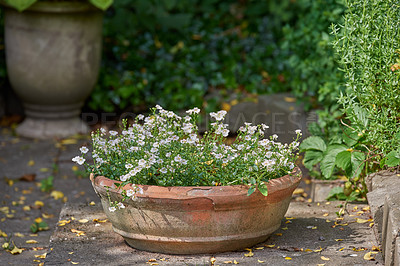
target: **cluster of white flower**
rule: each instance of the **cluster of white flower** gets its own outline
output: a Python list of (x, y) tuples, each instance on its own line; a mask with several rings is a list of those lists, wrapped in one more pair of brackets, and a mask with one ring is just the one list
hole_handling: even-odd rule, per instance
[[(93, 148), (93, 166), (85, 163), (85, 156), (90, 150), (86, 147), (81, 147), (81, 156), (74, 157), (73, 161), (81, 165), (84, 163), (94, 175), (103, 175), (111, 179), (120, 181), (122, 185), (133, 184), (171, 186), (178, 186), (245, 184), (250, 184), (249, 180), (254, 179), (258, 182), (263, 182), (290, 172), (295, 166), (296, 152), (299, 145), (300, 131), (296, 131), (297, 139), (289, 144), (278, 143), (276, 134), (264, 140), (264, 131), (269, 128), (265, 124), (255, 125), (247, 123), (239, 129), (236, 139), (233, 144), (227, 146), (224, 142), (230, 133), (227, 124), (222, 123), (228, 112), (220, 111), (209, 115), (216, 121), (211, 123), (211, 127), (202, 137), (198, 132), (197, 119), (201, 110), (196, 108), (186, 111), (188, 115), (181, 117), (157, 105), (149, 116), (138, 115), (135, 123), (129, 126), (125, 123), (120, 133), (112, 130), (108, 132), (102, 129), (92, 134)], [(125, 191), (126, 198), (134, 199), (136, 195), (144, 192), (136, 186), (134, 190)], [(125, 208), (122, 203), (112, 205), (113, 210)]]

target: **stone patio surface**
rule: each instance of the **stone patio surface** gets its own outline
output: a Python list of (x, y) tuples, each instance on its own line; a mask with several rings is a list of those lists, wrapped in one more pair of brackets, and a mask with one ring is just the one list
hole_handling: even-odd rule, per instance
[[(173, 255), (152, 253), (136, 250), (126, 245), (122, 237), (113, 232), (111, 224), (107, 221), (103, 222), (106, 218), (99, 201), (87, 177), (80, 177), (70, 158), (78, 154), (78, 147), (90, 141), (85, 137), (62, 140), (45, 140), (37, 141), (14, 137), (9, 128), (3, 128), (0, 137), (0, 180), (1, 184), (0, 203), (0, 233), (7, 237), (0, 237), (0, 246), (9, 241), (22, 249), (22, 253), (13, 255), (0, 248), (0, 265), (164, 265), (227, 265), (231, 264), (252, 265), (383, 265), (383, 259), (373, 231), (374, 225), (368, 204), (348, 204), (343, 219), (338, 219), (337, 213), (343, 208), (344, 202), (329, 202), (313, 203), (292, 201), (286, 216), (282, 221), (281, 229), (274, 233), (267, 241), (249, 249), (226, 253), (198, 255)], [(41, 192), (39, 185), (41, 181), (50, 176), (54, 175), (54, 191), (62, 192), (62, 196), (58, 193)], [(30, 233), (30, 227), (38, 217), (49, 224), (49, 230), (41, 231), (36, 234)], [(57, 222), (61, 220), (70, 221), (64, 225)], [(371, 255), (374, 260), (367, 260)]]

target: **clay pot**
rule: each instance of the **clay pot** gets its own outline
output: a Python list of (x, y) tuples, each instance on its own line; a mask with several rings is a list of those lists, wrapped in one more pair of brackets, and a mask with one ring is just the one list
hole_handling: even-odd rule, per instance
[[(144, 185), (138, 185), (145, 191), (135, 199), (123, 202), (126, 208), (117, 210), (113, 212), (109, 212), (109, 196), (112, 201), (122, 201), (121, 190), (117, 190), (114, 183), (120, 183), (102, 176), (95, 177), (91, 176), (92, 185), (100, 198), (105, 212), (112, 224), (114, 231), (121, 235), (132, 248), (160, 253), (181, 254), (213, 253), (237, 250), (250, 247), (265, 240), (275, 231), (279, 228), (290, 203), (292, 193), (301, 180), (301, 173), (297, 168), (294, 173), (270, 181), (268, 185), (269, 194), (266, 198), (258, 191), (247, 197), (248, 187), (243, 185), (229, 186), (197, 187), (164, 187)], [(133, 188), (128, 184), (123, 189)]]
[(102, 24), (103, 12), (89, 3), (77, 1), (39, 1), (21, 13), (6, 5), (4, 10), (5, 16), (4, 24), (5, 28), (5, 51), (8, 76), (13, 89), (22, 101), (25, 111), (26, 119), (16, 130), (19, 136), (35, 138), (64, 137), (79, 133), (87, 133), (90, 129), (79, 118), (84, 101), (89, 96), (97, 81), (101, 59), (102, 37)]

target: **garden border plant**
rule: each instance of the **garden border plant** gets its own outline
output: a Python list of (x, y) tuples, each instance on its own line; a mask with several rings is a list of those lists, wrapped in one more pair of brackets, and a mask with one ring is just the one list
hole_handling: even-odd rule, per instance
[(400, 98), (398, 94), (399, 88), (400, 64), (400, 37), (398, 25), (400, 24), (400, 8), (395, 1), (374, 1), (357, 0), (355, 1), (346, 1), (348, 9), (344, 18), (344, 25), (332, 25), (332, 32), (335, 37), (334, 46), (339, 56), (342, 71), (345, 73), (346, 83), (346, 92), (341, 94), (339, 101), (346, 116), (341, 122), (344, 129), (341, 137), (333, 138), (326, 142), (321, 138), (316, 136), (308, 137), (299, 148), (305, 152), (304, 164), (310, 168), (319, 163), (321, 171), (324, 177), (328, 178), (333, 174), (335, 167), (341, 169), (348, 179), (343, 192), (337, 191), (341, 199), (355, 200), (359, 196), (363, 199), (367, 192), (365, 180), (366, 175), (384, 168), (400, 166)]

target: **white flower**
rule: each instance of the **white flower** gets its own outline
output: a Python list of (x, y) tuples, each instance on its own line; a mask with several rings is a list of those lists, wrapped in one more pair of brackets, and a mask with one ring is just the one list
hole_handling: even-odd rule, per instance
[(110, 130), (109, 133), (110, 135), (115, 136), (119, 133), (116, 131)]
[(216, 157), (214, 158), (220, 159), (224, 156), (223, 155), (219, 153), (214, 155)]
[(138, 120), (143, 120), (144, 119), (144, 115), (143, 114), (139, 114), (137, 117)]
[(222, 131), (222, 135), (225, 137), (227, 137), (229, 134), (229, 130), (227, 129), (225, 129)]
[(146, 160), (142, 159), (140, 159), (138, 163), (139, 168), (140, 167), (144, 167), (146, 164)]
[(128, 197), (132, 197), (135, 193), (136, 192), (132, 189), (128, 189), (127, 191), (126, 189), (126, 194)]
[(128, 174), (120, 176), (120, 180), (123, 182), (124, 182), (130, 178), (131, 176), (129, 173)]
[(216, 113), (212, 112), (211, 114), (210, 112), (210, 116), (215, 119), (217, 120), (215, 121), (220, 121), (224, 119), (226, 114), (228, 113), (224, 110), (222, 110)]
[(278, 135), (274, 134), (273, 136), (272, 134), (272, 139), (274, 140), (278, 139)]
[(261, 124), (263, 130), (265, 130), (269, 128), (270, 127), (264, 124)]
[(298, 130), (295, 130), (295, 132), (297, 135), (301, 135), (302, 134), (300, 129), (296, 129)]
[(115, 212), (116, 211), (116, 207), (112, 206), (113, 207), (109, 207), (109, 211), (111, 212)]
[(186, 113), (191, 114), (196, 113), (194, 114), (198, 114), (200, 111), (200, 109), (196, 107), (193, 107), (195, 108), (186, 111)]
[(120, 201), (117, 205), (119, 209), (121, 209), (125, 208), (125, 205), (121, 202)]
[(85, 161), (86, 160), (82, 157), (80, 156), (76, 156), (71, 160), (74, 162), (80, 165), (82, 165)]
[(165, 155), (166, 157), (170, 157), (171, 156), (171, 152), (167, 152)]
[(143, 188), (139, 187), (137, 189), (137, 193), (142, 194), (144, 194)]
[(86, 147), (84, 146), (80, 148), (81, 153), (85, 154), (90, 150)]
[(99, 164), (105, 163), (103, 162), (105, 161), (101, 158), (96, 158), (96, 162)]
[(165, 172), (166, 174), (168, 170), (164, 167), (159, 170), (160, 172), (165, 174)]
[(184, 166), (185, 165), (187, 164), (187, 160), (183, 159), (182, 158), (181, 162)]
[(142, 146), (146, 143), (142, 140), (138, 140), (137, 144), (141, 146)]
[(163, 108), (159, 105), (158, 104), (154, 107), (158, 110), (163, 110)]
[(182, 160), (182, 157), (178, 154), (174, 159), (174, 161), (179, 162), (183, 161)]
[(131, 163), (127, 163), (126, 165), (125, 163), (125, 168), (129, 169), (134, 167), (133, 166)]
[(154, 153), (158, 152), (158, 148), (153, 147), (153, 149), (152, 147), (150, 151), (153, 153)]
[(100, 130), (102, 134), (106, 134), (107, 131), (105, 130), (107, 129), (101, 128), (100, 129)]

